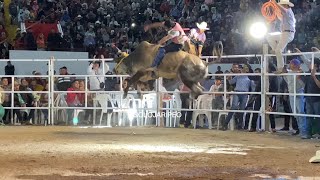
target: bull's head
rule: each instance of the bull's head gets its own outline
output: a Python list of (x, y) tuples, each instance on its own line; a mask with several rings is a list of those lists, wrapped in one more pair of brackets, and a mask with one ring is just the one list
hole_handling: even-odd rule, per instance
[(114, 58), (114, 61), (117, 63), (114, 69), (114, 73), (117, 74), (128, 74), (127, 70), (128, 68), (125, 64), (124, 62), (127, 56), (128, 58), (129, 54), (125, 52), (119, 52), (118, 55), (118, 57)]

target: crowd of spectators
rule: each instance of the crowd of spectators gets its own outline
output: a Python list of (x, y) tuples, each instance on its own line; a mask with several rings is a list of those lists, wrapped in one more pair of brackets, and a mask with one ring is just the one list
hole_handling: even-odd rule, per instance
[[(184, 28), (191, 28), (195, 27), (196, 22), (207, 21), (211, 31), (207, 31), (207, 40), (203, 51), (203, 55), (212, 55), (212, 45), (214, 41), (222, 41), (224, 45), (226, 54), (248, 54), (261, 53), (261, 46), (248, 35), (247, 31), (250, 24), (261, 17), (260, 9), (265, 0), (259, 0), (258, 4), (255, 0), (158, 0), (154, 1), (146, 0), (141, 1), (135, 0), (122, 0), (118, 1), (112, 0), (72, 0), (68, 1), (58, 0), (12, 0), (9, 6), (9, 11), (12, 24), (18, 24), (25, 21), (43, 23), (49, 23), (60, 22), (63, 33), (52, 31), (46, 40), (41, 33), (38, 37), (32, 36), (32, 32), (27, 30), (27, 33), (21, 33), (18, 29), (16, 40), (11, 44), (6, 40), (7, 34), (4, 25), (4, 15), (3, 6), (1, 7), (0, 22), (1, 45), (0, 46), (2, 58), (8, 57), (7, 51), (11, 49), (49, 50), (74, 51), (88, 51), (91, 57), (95, 56), (100, 57), (111, 58), (115, 55), (110, 43), (116, 43), (121, 50), (131, 52), (144, 38), (143, 25), (171, 18), (177, 20)], [(316, 1), (302, 0), (303, 1), (293, 0), (295, 4), (294, 10), (297, 20), (297, 31), (295, 40), (288, 46), (288, 50), (298, 47), (302, 50), (309, 51), (311, 46), (319, 46), (320, 40), (318, 10), (317, 11)]]

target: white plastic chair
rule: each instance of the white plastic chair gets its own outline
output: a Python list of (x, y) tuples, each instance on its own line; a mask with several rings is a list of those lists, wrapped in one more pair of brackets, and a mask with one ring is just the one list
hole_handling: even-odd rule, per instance
[[(182, 102), (180, 97), (179, 90), (176, 89), (175, 92), (172, 97), (172, 102), (173, 106), (171, 106), (175, 109), (181, 109), (182, 107)], [(170, 118), (170, 128), (172, 124), (171, 120), (174, 119), (173, 123), (173, 127), (176, 127), (177, 123), (179, 125), (180, 118), (177, 116), (175, 116)], [(171, 112), (173, 112), (177, 115), (181, 114), (181, 110), (174, 110)]]
[[(222, 111), (220, 111), (218, 115), (217, 130), (219, 130), (220, 126), (220, 119), (223, 114), (225, 117), (228, 115), (228, 112)], [(231, 129), (234, 129), (234, 119), (233, 116), (230, 122)], [(233, 99), (233, 95), (230, 95), (230, 99), (229, 97), (230, 103), (230, 107), (231, 109)], [(228, 100), (225, 96), (224, 98), (224, 99), (227, 104)], [(229, 109), (228, 107), (227, 109)]]
[[(157, 94), (155, 93), (152, 93), (148, 94), (144, 94), (143, 97), (142, 102), (142, 106), (143, 108), (147, 108), (143, 114), (145, 116), (144, 121), (144, 125), (148, 124), (147, 123), (147, 118), (148, 118), (150, 114), (154, 113), (157, 114)], [(159, 119), (157, 120), (156, 121), (156, 126), (160, 126), (160, 119)]]
[[(130, 123), (130, 126), (132, 126), (132, 120), (135, 118), (130, 117), (129, 119), (129, 115), (132, 116), (136, 115), (134, 114), (128, 113), (130, 109), (131, 110), (135, 110), (137, 109), (134, 96), (132, 94), (128, 94), (126, 98), (124, 100), (123, 98), (123, 94), (116, 94), (114, 97), (114, 104), (117, 103), (117, 108), (113, 111), (116, 113), (118, 113), (119, 121), (119, 126), (124, 125), (127, 120), (132, 118), (129, 123)], [(137, 123), (138, 125), (138, 122)]]
[[(194, 128), (195, 130), (196, 126), (196, 123), (198, 115), (206, 115), (208, 120), (209, 129), (212, 129), (211, 112), (206, 110), (201, 110), (204, 109), (212, 109), (212, 96), (210, 95), (204, 94), (206, 95), (201, 95), (197, 98), (196, 102), (195, 107), (197, 110), (194, 111), (192, 116), (192, 120)], [(199, 125), (203, 127), (203, 118), (200, 117), (199, 120)]]
[(99, 103), (102, 109), (101, 111), (100, 120), (100, 125), (99, 123), (100, 127), (102, 123), (103, 114), (107, 113), (107, 126), (111, 126), (111, 122), (112, 112), (109, 112), (108, 109), (109, 108), (111, 107), (108, 107), (108, 102), (112, 103), (111, 104), (112, 109), (115, 109), (115, 107), (111, 97), (109, 94), (97, 94), (96, 99)]
[[(55, 107), (68, 107), (67, 103), (65, 99), (66, 93), (59, 93), (57, 97), (54, 102)], [(54, 109), (54, 119), (60, 120), (61, 117), (62, 121), (66, 122), (67, 125), (67, 114), (66, 109)], [(54, 123), (52, 119), (52, 122), (48, 122), (49, 124), (53, 124)], [(61, 112), (60, 114), (58, 113)]]

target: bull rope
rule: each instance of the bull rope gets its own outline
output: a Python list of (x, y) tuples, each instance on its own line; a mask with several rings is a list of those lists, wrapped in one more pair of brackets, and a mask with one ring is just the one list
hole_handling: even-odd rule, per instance
[(269, 23), (270, 23), (276, 20), (277, 16), (279, 18), (283, 17), (282, 16), (281, 10), (276, 6), (278, 5), (274, 4), (276, 2), (272, 2), (272, 0), (271, 0), (268, 2), (264, 3), (261, 9), (262, 16), (263, 15), (266, 19)]

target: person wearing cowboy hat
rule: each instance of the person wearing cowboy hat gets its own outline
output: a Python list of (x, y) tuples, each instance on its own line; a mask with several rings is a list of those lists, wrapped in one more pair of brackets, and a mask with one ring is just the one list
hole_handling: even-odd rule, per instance
[(276, 35), (269, 35), (267, 38), (268, 43), (275, 52), (277, 60), (277, 69), (276, 74), (278, 74), (282, 73), (284, 65), (284, 61), (282, 55), (283, 52), (288, 43), (289, 43), (294, 40), (295, 32), (295, 27), (296, 21), (295, 16), (291, 8), (295, 5), (288, 0), (282, 0), (278, 3), (274, 0), (270, 1), (280, 9), (282, 16), (277, 16), (278, 18), (281, 22), (281, 33)]
[(196, 45), (197, 49), (197, 55), (201, 58), (203, 46), (206, 40), (206, 39), (205, 31), (210, 29), (208, 27), (207, 29), (207, 24), (208, 23), (204, 22), (199, 23), (201, 24), (197, 23), (196, 22), (197, 28), (195, 28), (191, 29), (189, 37), (190, 38), (190, 42)]

